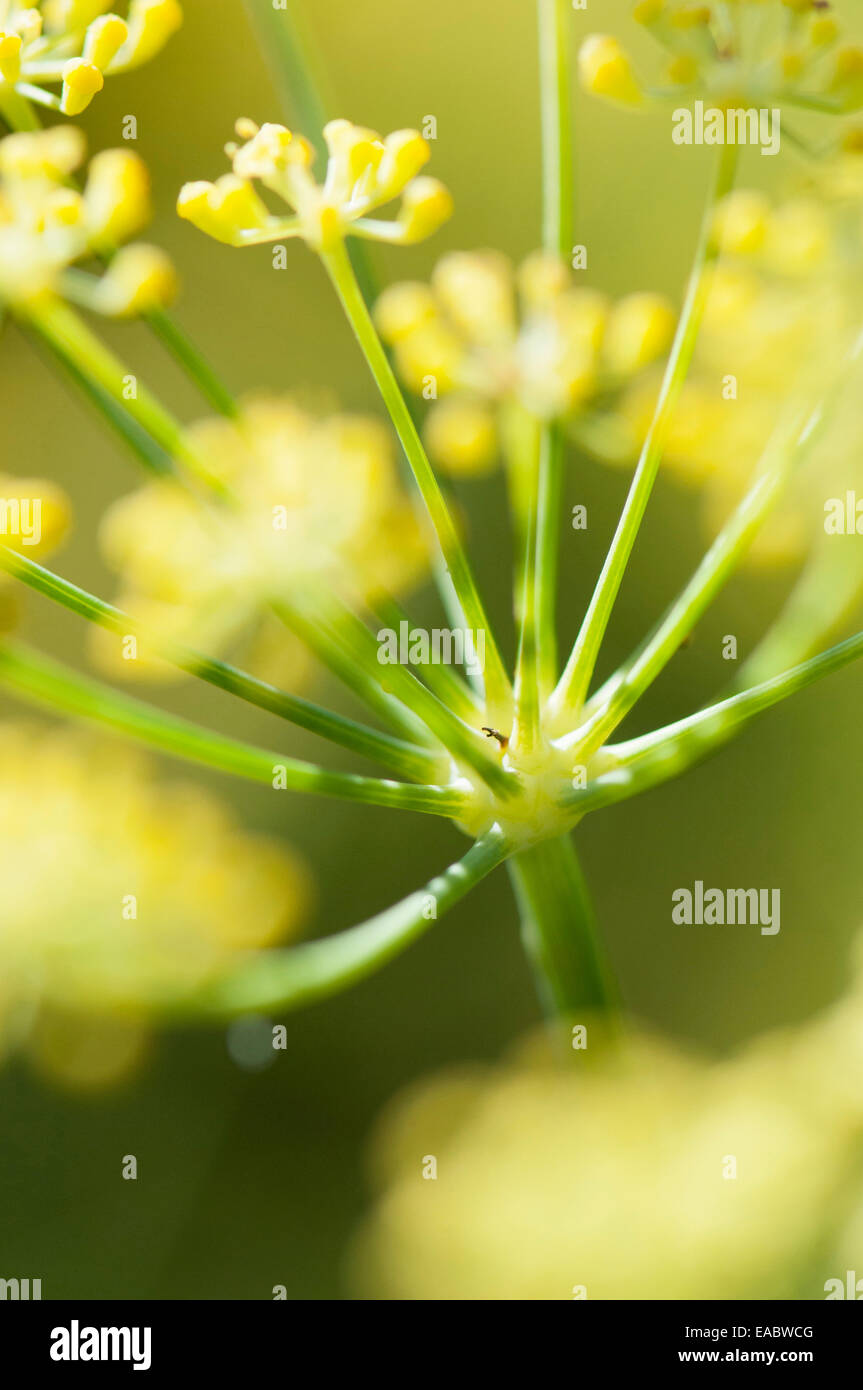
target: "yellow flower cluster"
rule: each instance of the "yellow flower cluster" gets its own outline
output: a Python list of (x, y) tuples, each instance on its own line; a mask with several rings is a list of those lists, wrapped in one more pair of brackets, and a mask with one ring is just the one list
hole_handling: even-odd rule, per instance
[[(83, 192), (71, 186), (70, 177), (85, 159), (85, 141), (82, 132), (69, 125), (39, 132), (11, 135), (0, 142), (0, 299), (26, 313), (27, 303), (49, 293), (77, 300), (106, 315), (134, 315), (169, 302), (175, 292), (175, 277), (169, 258), (157, 248), (136, 242), (112, 252), (137, 234), (150, 217), (149, 180), (146, 167), (134, 152), (118, 149), (100, 152), (90, 162)], [(111, 256), (107, 270), (99, 278), (69, 269), (76, 260), (94, 255)]]
[(149, 1005), (179, 1002), (242, 953), (266, 947), (296, 931), (308, 907), (307, 873), (293, 855), (271, 841), (242, 832), (217, 800), (192, 785), (157, 781), (146, 761), (126, 749), (61, 729), (0, 723), (0, 1039), (8, 1047), (25, 1046), (49, 1071), (75, 1086), (107, 1082), (138, 1060)]
[(712, 1061), (645, 1036), (632, 1035), (619, 1053), (603, 1049), (602, 1023), (587, 1024), (587, 1045), (566, 1068), (538, 1042), (495, 1069), (463, 1069), (427, 1083), (404, 1096), (386, 1116), (374, 1150), (382, 1195), (358, 1246), (355, 1269), (361, 1296), (406, 1299), (692, 1299), (823, 1298), (826, 1279), (846, 1269), (831, 1244), (863, 1195), (863, 1102), (858, 1081), (863, 1058), (863, 980), (845, 998), (806, 1026), (762, 1036), (726, 1061)]
[[(664, 452), (664, 466), (682, 481), (702, 488), (708, 530), (715, 533), (749, 485), (777, 427), (805, 408), (812, 409), (840, 371), (842, 361), (863, 316), (863, 296), (859, 291), (863, 244), (861, 209), (837, 200), (828, 201), (821, 188), (775, 203), (759, 191), (741, 190), (726, 196), (717, 211), (713, 233), (722, 257), (708, 277), (705, 311), (693, 368), (673, 414)], [(832, 406), (827, 424), (803, 467), (796, 470), (784, 501), (759, 532), (748, 553), (748, 563), (769, 565), (801, 559), (824, 534), (824, 501), (863, 483), (863, 431), (856, 408), (860, 374)], [(637, 437), (643, 438), (653, 412), (658, 382), (644, 381), (630, 392), (620, 408)]]
[[(108, 11), (113, 0), (38, 0), (24, 5), (17, 0), (0, 0), (0, 113), (8, 109), (15, 96), (36, 101), (71, 117), (80, 114), (104, 85), (104, 76), (134, 69), (154, 57), (183, 22), (179, 0), (129, 0), (126, 19)], [(50, 89), (57, 86), (61, 89), (59, 99)]]
[[(100, 537), (107, 561), (122, 577), (120, 601), (155, 638), (180, 640), (210, 653), (249, 633), (271, 603), (320, 584), (346, 596), (363, 598), (404, 589), (423, 571), (427, 553), (412, 506), (400, 487), (388, 431), (371, 418), (343, 416), (317, 420), (286, 399), (260, 399), (248, 402), (239, 421), (208, 420), (190, 429), (188, 440), (231, 494), (231, 506), (206, 509), (200, 499), (170, 481), (154, 481), (114, 505), (105, 516)], [(120, 661), (125, 674), (154, 673), (139, 648), (140, 661)], [(120, 639), (99, 633), (100, 650), (116, 659)]]
[(674, 313), (662, 296), (637, 292), (613, 304), (598, 292), (577, 286), (563, 259), (546, 252), (533, 253), (517, 270), (505, 255), (493, 251), (448, 254), (436, 265), (430, 285), (416, 282), (397, 283), (380, 295), (375, 312), (378, 329), (394, 351), (397, 369), (410, 390), (436, 401), (426, 420), (428, 449), (444, 469), (455, 475), (479, 474), (493, 466), (519, 411), (539, 421), (576, 419), (585, 424), (599, 398), (606, 398), (665, 352), (674, 330)]
[(614, 36), (593, 34), (583, 42), (578, 56), (581, 85), (592, 94), (624, 106), (637, 107), (649, 101), (699, 98), (720, 109), (759, 108), (795, 104), (829, 113), (845, 113), (863, 108), (863, 48), (842, 42), (838, 24), (821, 0), (731, 0), (726, 4), (702, 4), (695, 0), (639, 0), (632, 11), (635, 19), (652, 33), (666, 55), (661, 85), (646, 85), (637, 78), (630, 57)]
[[(208, 235), (237, 247), (299, 237), (318, 250), (326, 250), (348, 235), (407, 245), (430, 236), (452, 214), (452, 197), (437, 180), (419, 174), (431, 155), (427, 141), (416, 130), (400, 130), (383, 138), (376, 132), (341, 119), (329, 122), (323, 132), (329, 155), (323, 183), (318, 184), (312, 172), (315, 153), (308, 140), (277, 124), (258, 125), (245, 118), (238, 121), (235, 130), (243, 143), (226, 146), (234, 170), (213, 183), (202, 181), (185, 184), (178, 199), (178, 213)], [(255, 188), (255, 181), (290, 207), (291, 216), (273, 216)], [(397, 215), (389, 220), (369, 216), (399, 198)]]

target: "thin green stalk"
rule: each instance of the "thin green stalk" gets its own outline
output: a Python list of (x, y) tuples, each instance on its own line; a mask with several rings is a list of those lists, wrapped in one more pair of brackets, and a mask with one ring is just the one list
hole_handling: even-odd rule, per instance
[(77, 390), (84, 396), (146, 469), (158, 477), (178, 477), (173, 460), (165, 451), (121, 405), (94, 379), (80, 370), (72, 354), (65, 348), (41, 334), (37, 326), (21, 319), (19, 326), (36, 348), (41, 347), (49, 353), (68, 376)]
[(383, 688), (377, 675), (372, 676), (336, 636), (325, 628), (314, 613), (306, 611), (297, 596), (290, 601), (282, 599), (271, 604), (273, 614), (306, 646), (309, 651), (392, 730), (410, 741), (417, 742), (428, 747), (436, 746), (425, 725), (408, 709)]
[(507, 722), (511, 705), (511, 688), (465, 552), (445, 499), (427, 457), (415, 425), (374, 325), (343, 244), (339, 243), (333, 250), (323, 253), (322, 259), (390, 415), (426, 507), (468, 626), (476, 632), (484, 631), (486, 652), (485, 690), (488, 715), (492, 722)]
[(562, 804), (586, 812), (632, 797), (677, 776), (717, 750), (755, 717), (800, 690), (863, 657), (863, 633), (859, 633), (816, 657), (762, 683), (642, 737), (605, 747), (603, 754), (608, 768), (584, 788), (568, 792), (562, 799)]
[[(404, 950), (459, 901), (507, 857), (511, 847), (494, 830), (475, 843), (464, 856), (417, 891), (367, 921), (332, 936), (284, 950), (272, 950), (252, 955), (215, 981), (209, 983), (190, 999), (185, 994), (180, 1005), (181, 1016), (187, 1020), (190, 1011), (203, 1019), (298, 1008), (325, 999), (371, 975)], [(172, 1012), (170, 1001), (155, 1000), (153, 1004)]]
[(122, 409), (172, 458), (185, 467), (194, 478), (202, 482), (215, 494), (225, 497), (224, 487), (209, 471), (204, 461), (189, 447), (183, 427), (116, 357), (112, 354), (74, 311), (59, 299), (44, 299), (27, 304), (27, 319), (63, 359), (74, 365), (79, 376), (85, 376), (105, 393)]
[(574, 184), (573, 171), (569, 24), (572, 15), (568, 0), (537, 0), (542, 158), (543, 245), (548, 250), (556, 252), (568, 260), (572, 252)]
[(240, 409), (236, 400), (190, 337), (166, 310), (157, 307), (143, 316), (153, 332), (163, 343), (212, 407), (227, 418), (234, 419), (239, 417)]
[(523, 946), (534, 968), (542, 1004), (551, 1020), (568, 1025), (587, 1022), (591, 1013), (600, 1013), (614, 1025), (619, 1007), (618, 991), (599, 947), (596, 922), (587, 886), (569, 835), (542, 843), (513, 855), (508, 866), (521, 913)]
[[(542, 154), (542, 226), (544, 248), (569, 260), (572, 254), (574, 197), (569, 26), (571, 18), (568, 0), (537, 0)], [(560, 520), (566, 442), (560, 423), (551, 422), (542, 429), (538, 481), (536, 553), (536, 609), (539, 680), (543, 697), (551, 691), (558, 676), (557, 657), (556, 606), (559, 562)]]
[(378, 659), (379, 649), (373, 634), (351, 609), (331, 595), (320, 594), (310, 598), (308, 609), (310, 615), (335, 643), (339, 643), (353, 662), (378, 669), (380, 683), (418, 717), (438, 742), (456, 758), (466, 763), (497, 793), (506, 795), (513, 790), (513, 776), (501, 768), (489, 755), (486, 741), (478, 730), (467, 725), (408, 669), (398, 664), (381, 664)]
[(420, 811), (458, 819), (464, 808), (464, 797), (446, 787), (421, 786), (334, 772), (214, 733), (109, 688), (15, 642), (0, 642), (0, 685), (35, 703), (64, 714), (112, 729), (159, 751), (222, 772), (292, 791), (327, 796), (358, 803)]
[[(524, 535), (524, 563), (516, 573), (521, 576), (522, 591), (519, 605), (519, 633), (516, 666), (515, 695), (515, 715), (512, 742), (520, 757), (530, 758), (540, 746), (540, 712), (539, 689), (537, 608), (537, 490), (535, 485), (529, 491), (529, 502)], [(538, 478), (538, 460), (534, 451), (533, 468), (534, 479)], [(538, 433), (534, 430), (534, 445), (539, 445)]]
[[(421, 667), (425, 684), (461, 719), (468, 724), (480, 725), (483, 715), (483, 710), (472, 689), (467, 686), (452, 667), (431, 662)], [(414, 626), (405, 609), (389, 595), (372, 599), (371, 608), (374, 617), (395, 631), (399, 631), (401, 623), (406, 622), (410, 630)]]
[[(428, 751), (331, 712), (314, 703), (280, 690), (224, 662), (210, 658), (176, 643), (159, 644), (160, 657), (201, 680), (343, 747), (380, 763), (401, 775), (424, 783), (434, 779), (441, 774), (441, 759)], [(134, 618), (6, 546), (0, 546), (0, 567), (35, 591), (99, 626), (124, 635), (137, 631)]]
[(601, 645), (662, 458), (669, 425), (693, 355), (706, 298), (705, 272), (719, 254), (711, 234), (716, 205), (733, 183), (739, 149), (733, 145), (723, 145), (719, 152), (702, 220), (696, 251), (683, 305), (652, 420), (612, 543), (567, 665), (552, 698), (551, 711), (555, 716), (567, 709), (577, 712), (584, 703)]
[(705, 555), (688, 584), (622, 671), (613, 676), (587, 705), (588, 718), (576, 735), (582, 761), (604, 742), (670, 660), (736, 568), (784, 490), (792, 471), (801, 465), (820, 436), (830, 415), (830, 409), (863, 354), (863, 331), (857, 335), (827, 393), (802, 420), (779, 426), (765, 449), (753, 483)]

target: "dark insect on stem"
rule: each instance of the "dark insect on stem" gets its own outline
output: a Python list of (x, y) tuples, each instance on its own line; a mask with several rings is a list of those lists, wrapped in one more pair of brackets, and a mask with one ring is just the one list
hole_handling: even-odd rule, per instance
[(497, 740), (503, 750), (508, 746), (509, 739), (498, 731), (488, 726), (482, 726), (482, 731), (488, 737), (492, 737)]

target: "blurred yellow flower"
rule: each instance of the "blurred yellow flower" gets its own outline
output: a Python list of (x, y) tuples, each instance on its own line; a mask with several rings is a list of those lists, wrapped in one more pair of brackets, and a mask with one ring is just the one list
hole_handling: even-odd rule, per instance
[(585, 91), (622, 106), (637, 107), (645, 103), (701, 100), (712, 110), (763, 109), (797, 105), (833, 115), (859, 110), (863, 103), (863, 49), (853, 44), (840, 44), (840, 27), (821, 0), (733, 0), (726, 4), (702, 4), (687, 0), (640, 0), (632, 7), (633, 18), (653, 35), (665, 56), (659, 83), (640, 80), (625, 49), (611, 35), (593, 34), (584, 39), (579, 52), (579, 77)]
[[(310, 169), (316, 156), (308, 139), (272, 122), (260, 127), (244, 117), (235, 124), (241, 143), (226, 146), (234, 171), (213, 183), (202, 181), (187, 183), (179, 194), (178, 213), (216, 240), (240, 247), (299, 236), (317, 250), (326, 250), (349, 234), (375, 240), (407, 244), (427, 238), (452, 214), (452, 197), (439, 181), (419, 174), (431, 154), (427, 141), (415, 130), (399, 130), (383, 138), (376, 132), (342, 119), (329, 122), (323, 132), (329, 154), (324, 181), (318, 185)], [(274, 216), (255, 190), (255, 180), (289, 206), (291, 216)], [(369, 216), (399, 198), (400, 202), (396, 217), (386, 220)]]
[[(399, 483), (389, 432), (374, 419), (344, 415), (318, 420), (283, 398), (250, 400), (238, 421), (208, 420), (190, 428), (188, 440), (231, 494), (233, 506), (208, 508), (200, 498), (170, 481), (153, 481), (114, 505), (102, 520), (101, 543), (107, 561), (122, 577), (121, 606), (132, 613), (159, 646), (159, 639), (180, 640), (212, 654), (248, 632), (266, 615), (269, 604), (322, 584), (345, 597), (363, 599), (404, 590), (418, 578), (426, 565), (426, 548), (414, 510)], [(94, 634), (100, 653), (124, 674), (154, 674), (148, 654), (139, 647), (137, 660), (122, 660), (120, 637), (99, 631)]]
[(297, 932), (309, 905), (307, 873), (293, 854), (275, 842), (241, 831), (217, 799), (190, 784), (157, 781), (148, 762), (122, 746), (68, 731), (6, 722), (0, 725), (0, 1035), (7, 1047), (30, 1046), (41, 1064), (72, 1085), (111, 1080), (139, 1057), (150, 1005), (177, 1003), (242, 953), (261, 949)]
[[(104, 77), (136, 68), (156, 55), (182, 23), (182, 11), (178, 0), (129, 0), (126, 19), (109, 11), (114, 0), (36, 0), (23, 4), (18, 0), (0, 0), (0, 114), (9, 109), (15, 115), (14, 99), (28, 99), (72, 117), (83, 111), (104, 85)], [(60, 87), (59, 97), (49, 89)]]
[(563, 259), (546, 252), (533, 253), (516, 271), (506, 255), (492, 251), (447, 254), (436, 266), (429, 286), (410, 281), (391, 286), (379, 298), (374, 313), (381, 336), (392, 346), (399, 374), (412, 391), (434, 401), (425, 423), (429, 450), (445, 470), (455, 475), (477, 474), (493, 467), (522, 411), (535, 420), (565, 420), (588, 435), (594, 409), (633, 376), (665, 353), (676, 322), (670, 305), (659, 295), (639, 293), (613, 303), (594, 290), (578, 287)]
[(587, 1023), (587, 1049), (573, 1052), (568, 1067), (539, 1041), (496, 1068), (465, 1069), (422, 1084), (397, 1101), (382, 1125), (373, 1151), (382, 1194), (359, 1242), (354, 1268), (361, 1296), (409, 1299), (683, 1299), (822, 1298), (836, 1226), (860, 1198), (863, 1127), (863, 983), (858, 976), (850, 993), (819, 1019), (762, 1037), (726, 1060), (712, 1061), (644, 1035), (632, 1034), (619, 1050), (606, 1044), (601, 1024)]
[[(45, 131), (11, 135), (0, 141), (0, 299), (26, 313), (27, 304), (51, 293), (77, 302), (106, 315), (135, 315), (171, 301), (176, 290), (175, 273), (167, 256), (157, 248), (136, 243), (113, 254), (118, 244), (135, 236), (150, 218), (149, 179), (145, 165), (133, 152), (119, 149), (100, 152), (90, 162), (86, 183), (81, 193), (70, 185), (69, 178), (85, 159), (84, 133), (72, 126), (60, 126)], [(95, 255), (113, 256), (105, 272), (98, 276), (71, 269), (75, 261)]]

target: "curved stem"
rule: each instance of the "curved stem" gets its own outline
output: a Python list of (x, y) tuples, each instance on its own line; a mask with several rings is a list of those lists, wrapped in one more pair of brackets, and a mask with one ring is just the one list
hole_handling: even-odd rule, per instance
[(280, 1011), (302, 1007), (330, 996), (354, 984), (381, 968), (420, 936), (506, 858), (510, 848), (498, 832), (491, 832), (473, 845), (466, 855), (411, 895), (363, 923), (329, 937), (285, 950), (256, 954), (201, 990), (195, 997), (182, 999), (182, 1017), (187, 1018), (190, 1010), (200, 1018), (216, 1018), (266, 1010)]
[(226, 773), (269, 785), (274, 788), (327, 796), (354, 802), (419, 811), (457, 819), (464, 811), (464, 796), (446, 787), (418, 786), (330, 771), (214, 733), (117, 692), (19, 644), (6, 641), (0, 644), (0, 684), (29, 700), (65, 714), (110, 728), (164, 753)]
[(212, 407), (227, 418), (234, 419), (239, 417), (240, 409), (236, 400), (191, 338), (166, 310), (158, 308), (150, 311), (144, 316), (147, 323)]
[(701, 224), (695, 256), (683, 305), (652, 420), (624, 507), (598, 582), (565, 669), (551, 701), (553, 715), (568, 709), (577, 712), (583, 705), (613, 608), (653, 487), (664, 450), (667, 431), (692, 358), (703, 313), (705, 298), (705, 270), (716, 259), (717, 249), (711, 235), (716, 204), (731, 189), (738, 155), (737, 146), (724, 145), (720, 149)]

